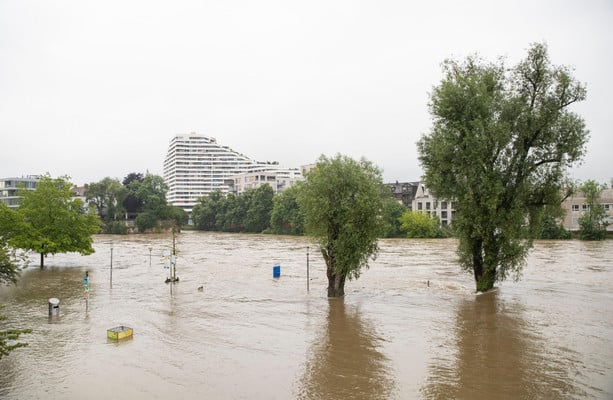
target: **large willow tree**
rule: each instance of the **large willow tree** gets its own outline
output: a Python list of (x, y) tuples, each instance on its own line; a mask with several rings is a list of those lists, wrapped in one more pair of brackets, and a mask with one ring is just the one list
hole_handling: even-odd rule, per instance
[(378, 168), (368, 161), (363, 159), (358, 162), (346, 156), (338, 155), (334, 158), (320, 157), (314, 170), (308, 173), (298, 195), (298, 202), (304, 214), (306, 233), (317, 240), (327, 267), (328, 289), (328, 297), (340, 297), (344, 295), (344, 287), (346, 279), (358, 278), (363, 267), (367, 267), (369, 258), (375, 256), (378, 250), (377, 239), (381, 234), (384, 223), (381, 215), (383, 207), (383, 188), (381, 174)]
[(583, 157), (588, 134), (583, 119), (569, 110), (569, 106), (586, 98), (586, 88), (574, 79), (567, 67), (551, 65), (545, 44), (533, 44), (529, 50), (526, 58), (513, 68), (507, 69), (502, 61), (490, 64), (473, 55), (462, 62), (448, 60), (443, 64), (444, 78), (432, 92), (429, 105), (434, 124), (430, 132), (418, 141), (419, 156), (426, 184), (437, 197), (456, 201), (456, 215), (453, 224), (459, 240), (458, 254), (462, 267), (474, 273), (477, 291), (487, 291), (511, 272), (517, 277), (525, 264), (526, 256), (539, 229), (539, 222), (545, 205), (559, 207), (568, 168)]

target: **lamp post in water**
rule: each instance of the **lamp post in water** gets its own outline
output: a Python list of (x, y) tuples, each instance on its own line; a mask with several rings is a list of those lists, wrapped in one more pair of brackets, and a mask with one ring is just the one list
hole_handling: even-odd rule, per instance
[(113, 258), (113, 242), (111, 242), (110, 245), (110, 286), (112, 289), (112, 276)]
[(307, 246), (307, 291), (309, 291), (309, 246)]

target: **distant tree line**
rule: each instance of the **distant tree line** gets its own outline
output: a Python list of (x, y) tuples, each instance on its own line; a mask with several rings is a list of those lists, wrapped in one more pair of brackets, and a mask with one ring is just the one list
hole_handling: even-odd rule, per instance
[[(301, 188), (299, 184), (291, 187), (276, 195), (270, 186), (265, 185), (257, 189), (249, 190), (239, 195), (216, 191), (200, 198), (192, 212), (192, 218), (195, 229), (206, 231), (258, 233), (266, 233), (286, 235), (305, 235), (304, 215), (300, 208), (298, 200)], [(599, 193), (606, 187), (593, 181), (588, 181), (568, 191), (567, 196), (575, 190), (579, 190), (586, 194), (587, 210), (580, 218), (580, 230), (574, 235), (561, 224), (565, 211), (558, 207), (544, 206), (540, 222), (540, 228), (537, 239), (570, 239), (574, 237), (584, 240), (601, 240), (606, 238), (606, 214), (603, 205), (599, 203)], [(453, 226), (441, 227), (438, 217), (419, 211), (413, 211), (394, 199), (384, 187), (384, 199), (380, 217), (384, 220), (383, 238), (442, 238), (454, 236)]]
[[(200, 198), (192, 211), (192, 218), (195, 228), (199, 230), (210, 231), (259, 233), (268, 233), (286, 235), (305, 235), (305, 217), (298, 200), (303, 185), (299, 183), (276, 195), (268, 184), (255, 189), (249, 190), (239, 195), (231, 193), (225, 194), (220, 191), (216, 191)], [(387, 187), (382, 187), (383, 199), (383, 206), (379, 213), (384, 223), (381, 237), (390, 238), (407, 237), (408, 230), (402, 215), (411, 212), (404, 205), (394, 199)], [(437, 225), (435, 229), (428, 231), (429, 237), (441, 237), (447, 235), (447, 231), (438, 226), (438, 220), (433, 219), (428, 222), (429, 226)]]
[(85, 196), (88, 204), (94, 207), (103, 224), (102, 229), (103, 233), (120, 234), (127, 234), (126, 220), (134, 220), (139, 232), (164, 228), (168, 224), (180, 227), (187, 223), (187, 214), (183, 209), (168, 205), (166, 198), (168, 187), (161, 176), (149, 174), (145, 175), (138, 173), (130, 173), (121, 182), (117, 179), (107, 177), (98, 182), (94, 182), (85, 185)]

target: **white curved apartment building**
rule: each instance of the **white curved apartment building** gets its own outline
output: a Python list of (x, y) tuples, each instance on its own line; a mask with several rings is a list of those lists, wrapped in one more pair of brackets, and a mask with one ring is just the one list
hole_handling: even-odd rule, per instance
[(228, 180), (242, 174), (246, 174), (261, 171), (275, 171), (281, 175), (300, 174), (298, 169), (284, 169), (275, 164), (255, 161), (233, 150), (227, 146), (223, 146), (217, 143), (216, 139), (195, 133), (177, 135), (171, 139), (164, 163), (163, 173), (165, 182), (169, 187), (167, 194), (167, 202), (174, 206), (184, 208), (189, 214), (200, 197), (217, 190), (224, 192), (229, 192)]

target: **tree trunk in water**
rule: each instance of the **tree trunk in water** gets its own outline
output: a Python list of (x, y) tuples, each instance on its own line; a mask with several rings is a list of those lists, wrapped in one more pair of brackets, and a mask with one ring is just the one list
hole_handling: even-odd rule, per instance
[(329, 270), (328, 275), (328, 279), (329, 283), (328, 290), (328, 297), (344, 297), (344, 291), (345, 275), (340, 273), (338, 274), (331, 274)]
[(44, 253), (40, 253), (40, 268), (43, 269), (44, 265)]
[(477, 292), (485, 292), (493, 288), (495, 282), (496, 274), (495, 270), (484, 268), (479, 276), (475, 276), (476, 280)]
[(327, 268), (328, 288), (328, 297), (344, 297), (344, 287), (346, 275), (343, 273), (334, 273), (334, 257), (330, 256), (329, 257), (329, 253), (322, 251), (326, 264)]
[(480, 238), (474, 241), (472, 248), (473, 262), (473, 269), (477, 292), (485, 292), (493, 288), (496, 276), (496, 270), (489, 268), (484, 264), (483, 253), (483, 242)]

